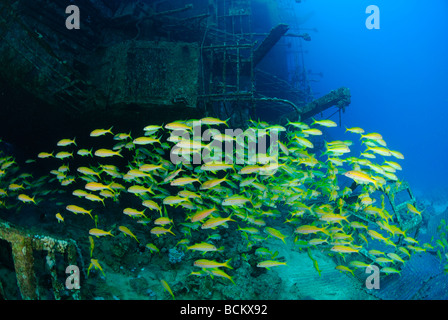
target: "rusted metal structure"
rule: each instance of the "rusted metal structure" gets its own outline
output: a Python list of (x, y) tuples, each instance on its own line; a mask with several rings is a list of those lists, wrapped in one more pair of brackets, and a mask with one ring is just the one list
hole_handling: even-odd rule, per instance
[[(39, 289), (37, 283), (33, 252), (36, 251), (46, 251), (46, 264), (50, 273), (51, 278), (52, 290), (55, 299), (61, 299), (60, 292), (64, 287), (65, 284), (58, 281), (58, 276), (56, 270), (56, 254), (67, 255), (67, 263), (70, 265), (77, 265), (78, 252), (77, 245), (74, 240), (69, 240), (57, 239), (48, 235), (44, 235), (36, 234), (17, 226), (15, 226), (8, 222), (0, 220), (0, 240), (7, 241), (11, 245), (13, 261), (18, 285), (22, 299), (27, 300), (35, 300), (40, 298)], [(80, 299), (80, 291), (73, 288), (72, 293), (73, 299)], [(2, 288), (0, 283), (0, 289)]]
[[(256, 8), (262, 2), (255, 0), (233, 0), (149, 1), (143, 2), (133, 1), (82, 0), (76, 3), (81, 13), (81, 25), (79, 30), (68, 30), (64, 24), (67, 17), (64, 3), (39, 0), (5, 0), (0, 3), (0, 77), (43, 101), (64, 111), (71, 116), (106, 110), (115, 117), (129, 111), (124, 108), (132, 104), (150, 112), (154, 107), (177, 107), (187, 116), (189, 108), (196, 109), (205, 114), (226, 118), (231, 117), (235, 125), (244, 123), (249, 117), (259, 117), (259, 110), (272, 111), (274, 121), (286, 113), (294, 112), (303, 119), (316, 112), (334, 105), (342, 109), (349, 105), (349, 93), (347, 88), (338, 102), (317, 105), (315, 110), (308, 110), (314, 98), (310, 90), (303, 61), (294, 63), (295, 74), (293, 82), (258, 66), (267, 54), (287, 37), (294, 47), (311, 37), (293, 25), (295, 17), (284, 17), (288, 22), (274, 23), (270, 30), (263, 33), (253, 31)], [(282, 0), (278, 5), (291, 7), (280, 10), (292, 12), (299, 4)]]

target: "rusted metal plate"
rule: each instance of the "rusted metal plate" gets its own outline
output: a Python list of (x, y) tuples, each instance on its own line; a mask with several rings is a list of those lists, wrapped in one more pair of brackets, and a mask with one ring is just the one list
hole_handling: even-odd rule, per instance
[(195, 107), (198, 91), (198, 69), (199, 49), (197, 43), (138, 41), (128, 41), (109, 47), (102, 58), (103, 62), (97, 80), (98, 84), (109, 98), (109, 105), (131, 104), (135, 103), (143, 106), (158, 105), (170, 105), (182, 103), (189, 107)]

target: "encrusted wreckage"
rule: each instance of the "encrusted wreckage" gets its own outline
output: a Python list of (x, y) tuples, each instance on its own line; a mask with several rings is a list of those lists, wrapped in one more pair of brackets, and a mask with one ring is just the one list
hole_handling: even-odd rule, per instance
[[(273, 4), (255, 0), (231, 0), (151, 1), (81, 0), (76, 3), (81, 13), (80, 30), (68, 30), (64, 25), (67, 15), (63, 2), (49, 2), (41, 0), (5, 0), (0, 3), (0, 76), (4, 81), (22, 89), (49, 105), (54, 106), (72, 116), (76, 116), (107, 111), (104, 116), (120, 117), (137, 108), (154, 115), (154, 108), (162, 108), (169, 117), (169, 108), (176, 108), (186, 117), (194, 112), (231, 119), (232, 125), (241, 125), (250, 118), (261, 118), (268, 112), (270, 121), (275, 121), (289, 113), (289, 120), (304, 119), (333, 106), (343, 110), (351, 102), (348, 88), (341, 88), (330, 93), (332, 99), (314, 100), (309, 83), (310, 74), (303, 62), (302, 42), (311, 40), (310, 34), (301, 31), (294, 13), (300, 5), (290, 1), (277, 1)], [(264, 20), (271, 30), (259, 27), (254, 20), (260, 19), (260, 12), (269, 12)]]
[[(46, 235), (40, 235), (32, 233), (22, 228), (15, 226), (8, 222), (0, 220), (0, 239), (8, 242), (11, 246), (14, 265), (18, 286), (22, 299), (27, 300), (36, 300), (40, 297), (36, 274), (33, 251), (46, 251), (46, 264), (50, 273), (53, 292), (55, 299), (61, 299), (60, 293), (65, 287), (65, 283), (58, 282), (58, 276), (56, 270), (56, 254), (62, 254), (67, 256), (67, 261), (68, 265), (77, 265), (78, 249), (75, 240), (65, 240), (59, 239)], [(80, 291), (76, 289), (71, 289), (73, 299), (80, 299)], [(2, 285), (0, 280), (0, 293), (2, 293)], [(6, 298), (3, 293), (3, 298)]]

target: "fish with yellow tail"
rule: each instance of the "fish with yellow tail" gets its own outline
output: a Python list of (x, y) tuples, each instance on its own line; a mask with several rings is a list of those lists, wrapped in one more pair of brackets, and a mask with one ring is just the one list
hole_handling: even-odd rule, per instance
[(49, 153), (47, 152), (41, 152), (38, 154), (38, 158), (42, 159), (54, 157), (54, 153), (53, 155), (54, 152)]
[(336, 270), (344, 272), (348, 272), (352, 274), (354, 277), (354, 275), (353, 271), (349, 268), (343, 265), (339, 265), (335, 267)]
[(238, 195), (239, 194), (235, 194), (225, 199), (224, 199), (221, 204), (223, 206), (236, 206), (240, 207), (245, 205), (248, 202), (252, 203), (251, 199), (244, 196)]
[(231, 259), (230, 259), (223, 263), (218, 262), (214, 260), (201, 259), (194, 261), (194, 266), (196, 267), (205, 268), (203, 269), (216, 268), (225, 267), (230, 269), (234, 269), (233, 268), (230, 264)]
[(161, 209), (162, 210), (158, 204), (152, 200), (144, 200), (142, 203), (142, 205), (152, 210), (156, 210), (160, 212), (158, 213), (161, 213)]
[(220, 217), (215, 217), (217, 218), (211, 218), (202, 224), (201, 228), (204, 229), (214, 229), (221, 225), (226, 223), (230, 221), (234, 221), (235, 223), (235, 220), (234, 220), (229, 217), (224, 218)]
[(232, 277), (225, 273), (222, 269), (216, 268), (212, 269), (207, 269), (207, 271), (213, 279), (214, 276), (226, 278), (231, 281), (234, 285), (236, 285)]
[(172, 122), (165, 125), (164, 128), (170, 130), (191, 130), (192, 128), (192, 127), (188, 125), (181, 121), (174, 121), (176, 122)]
[(112, 236), (114, 235), (110, 232), (112, 231), (105, 231), (97, 228), (93, 228), (89, 230), (89, 234), (93, 236), (99, 237), (106, 236)]
[(36, 204), (35, 199), (35, 197), (29, 197), (28, 195), (24, 194), (19, 194), (18, 197), (18, 199), (24, 203), (28, 203), (32, 202), (30, 203)]
[(79, 213), (84, 214), (88, 214), (93, 220), (93, 218), (91, 214), (92, 210), (87, 210), (83, 208), (76, 205), (67, 205), (65, 209), (71, 212), (77, 214)]
[(404, 159), (404, 158), (403, 154), (398, 151), (393, 150), (389, 150), (392, 156), (393, 156), (398, 159)]
[(75, 139), (71, 140), (72, 139), (63, 139), (57, 142), (57, 146), (59, 146), (63, 147), (68, 146), (72, 144), (74, 144), (76, 147), (77, 145), (75, 141)]
[(200, 120), (202, 124), (209, 125), (219, 125), (223, 124), (228, 127), (227, 121), (228, 121), (231, 119), (229, 118), (225, 120), (221, 120), (217, 118), (207, 117), (205, 117)]
[(369, 134), (361, 135), (361, 139), (365, 139), (378, 141), (379, 140), (383, 140), (383, 138), (381, 134), (377, 133), (367, 133)]
[(158, 238), (161, 235), (168, 233), (170, 233), (175, 236), (175, 235), (171, 230), (172, 226), (168, 229), (161, 227), (153, 227), (150, 231), (150, 233), (156, 235)]
[(208, 217), (210, 214), (217, 210), (216, 207), (215, 207), (208, 209), (204, 209), (197, 212), (191, 216), (187, 218), (188, 220), (188, 218), (193, 222), (201, 221)]
[(286, 244), (285, 239), (287, 236), (284, 235), (279, 231), (278, 230), (271, 227), (265, 227), (265, 232), (271, 236), (277, 238), (281, 240)]
[(91, 130), (90, 136), (93, 137), (97, 137), (102, 136), (109, 133), (113, 135), (112, 131), (113, 125), (111, 128), (107, 129), (96, 129), (92, 131)]
[(64, 219), (60, 213), (57, 213), (55, 216), (58, 221), (58, 223), (64, 222)]
[(228, 181), (227, 176), (227, 174), (224, 178), (220, 179), (213, 179), (206, 181), (205, 182), (201, 184), (200, 188), (201, 190), (210, 189), (216, 186), (225, 181)]
[(141, 211), (135, 210), (137, 209), (129, 208), (125, 208), (123, 211), (123, 213), (131, 217), (136, 218), (143, 216), (143, 217), (147, 218), (145, 214), (144, 213), (145, 209)]
[(61, 159), (65, 159), (71, 157), (73, 158), (73, 154), (71, 151), (71, 153), (64, 151), (60, 151), (62, 152), (58, 152), (55, 156), (55, 158)]
[(150, 144), (159, 143), (160, 145), (160, 138), (156, 138), (145, 136), (141, 137), (139, 137), (133, 140), (133, 143), (136, 145), (146, 145)]
[(418, 211), (416, 207), (413, 205), (409, 203), (407, 203), (407, 207), (408, 211), (414, 213), (412, 214), (416, 214), (421, 215), (422, 211)]
[(203, 255), (207, 253), (208, 252), (212, 252), (220, 250), (218, 249), (212, 244), (204, 242), (200, 242), (202, 243), (198, 243), (191, 246), (187, 246), (186, 249), (189, 250), (199, 251), (203, 252)]
[(94, 267), (102, 272), (103, 276), (105, 276), (105, 274), (103, 270), (103, 269), (99, 263), (97, 259), (91, 259), (91, 262), (87, 270), (87, 276), (89, 276), (90, 271), (92, 267)]
[(171, 295), (173, 300), (175, 300), (175, 297), (170, 287), (166, 281), (162, 279), (163, 280), (160, 280), (161, 283), (165, 290), (167, 290), (170, 294)]
[(367, 183), (371, 183), (375, 185), (375, 187), (378, 187), (378, 182), (372, 178), (367, 174), (363, 172), (355, 170), (351, 170), (353, 171), (348, 171), (344, 173), (345, 176), (354, 180), (358, 183), (363, 184)]
[(367, 233), (374, 239), (381, 240), (379, 241), (387, 242), (389, 239), (385, 237), (376, 231), (374, 230), (368, 230)]
[(296, 227), (295, 233), (304, 234), (310, 234), (314, 233), (321, 232), (329, 236), (330, 235), (326, 228), (320, 228), (315, 226), (309, 225), (303, 225), (297, 228)]
[(139, 243), (139, 241), (135, 235), (130, 231), (130, 229), (124, 226), (119, 226), (118, 229), (119, 230), (126, 236), (127, 235), (133, 238)]
[(103, 148), (95, 151), (94, 155), (98, 157), (111, 157), (116, 156), (123, 157), (120, 153), (120, 151), (114, 151), (109, 149), (105, 149)]
[(359, 249), (355, 249), (351, 247), (342, 245), (334, 245), (330, 250), (334, 252), (341, 253), (355, 253), (359, 252)]
[(94, 240), (92, 236), (89, 236), (90, 250), (90, 257), (92, 257), (94, 248), (95, 247), (94, 242)]
[(288, 263), (279, 261), (273, 260), (267, 260), (260, 262), (257, 265), (257, 267), (267, 268), (265, 269), (270, 270), (271, 267), (281, 266), (283, 265), (287, 266), (287, 264)]
[(169, 219), (169, 217), (160, 217), (154, 220), (154, 224), (162, 226), (170, 224), (174, 224), (173, 219)]
[(188, 184), (190, 184), (194, 182), (200, 182), (198, 178), (186, 177), (179, 177), (181, 178), (177, 178), (170, 182), (170, 185), (173, 186), (182, 186)]
[(107, 189), (113, 192), (113, 190), (111, 187), (111, 185), (105, 185), (101, 183), (95, 182), (90, 182), (86, 184), (85, 187), (86, 190), (94, 191), (98, 191)]
[(361, 127), (357, 127), (347, 128), (346, 126), (346, 132), (350, 132), (354, 133), (361, 134), (365, 132), (364, 129), (360, 128)]
[(337, 127), (337, 123), (331, 120), (316, 120), (313, 118), (312, 117), (313, 122), (312, 125), (317, 124), (321, 126), (328, 127)]

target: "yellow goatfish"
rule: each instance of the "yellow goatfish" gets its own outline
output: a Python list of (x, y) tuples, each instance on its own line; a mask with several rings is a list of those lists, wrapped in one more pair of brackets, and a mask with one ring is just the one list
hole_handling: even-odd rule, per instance
[(97, 259), (91, 259), (91, 262), (88, 268), (87, 272), (87, 276), (89, 276), (90, 270), (94, 265), (95, 269), (99, 269), (102, 273), (104, 277), (105, 276), (104, 272)]
[(369, 175), (365, 173), (360, 171), (353, 170), (351, 171), (347, 171), (344, 175), (354, 180), (358, 183), (371, 183), (375, 185), (376, 188), (377, 186), (377, 181), (371, 178)]
[(139, 137), (133, 140), (133, 143), (137, 145), (145, 145), (149, 144), (158, 143), (160, 144), (160, 139), (156, 139), (151, 137), (145, 136), (141, 137)]
[(251, 199), (235, 194), (223, 200), (221, 204), (223, 206), (238, 206), (240, 207), (245, 205), (247, 201), (248, 202), (251, 202)]
[(350, 132), (360, 134), (364, 133), (365, 132), (364, 129), (363, 129), (359, 127), (347, 128), (346, 126), (346, 133), (347, 131)]
[(124, 226), (119, 226), (118, 228), (122, 233), (123, 231), (123, 234), (131, 236), (133, 238), (139, 243), (139, 241), (135, 235), (129, 230), (130, 229)]
[(263, 261), (257, 264), (257, 267), (261, 267), (265, 268), (269, 270), (272, 267), (284, 265), (286, 266), (288, 264), (285, 262), (278, 261), (272, 260), (265, 260), (267, 261)]
[(97, 129), (93, 130), (90, 134), (91, 137), (96, 137), (104, 135), (108, 133), (112, 134), (113, 135), (112, 131), (111, 131), (113, 127), (110, 128), (106, 130), (107, 129)]
[(160, 214), (161, 212), (161, 208), (157, 203), (152, 200), (144, 200), (142, 204), (144, 206), (150, 209), (159, 211)]
[(73, 157), (73, 153), (71, 153), (64, 151), (60, 151), (62, 152), (59, 152), (54, 156), (59, 159), (63, 159), (71, 157)]
[(205, 117), (200, 120), (202, 124), (209, 125), (218, 125), (223, 124), (227, 126), (228, 126), (227, 121), (229, 121), (230, 118), (229, 118), (226, 120), (221, 120), (217, 118), (207, 117)]
[(162, 227), (153, 227), (150, 231), (151, 233), (156, 235), (158, 237), (163, 234), (168, 233), (172, 233), (170, 234), (175, 235), (171, 230), (172, 227), (171, 227), (168, 229), (166, 229)]
[(35, 204), (36, 204), (34, 197), (32, 197), (32, 198), (25, 194), (19, 194), (18, 197), (19, 200), (25, 203), (27, 203), (31, 202)]
[(149, 193), (154, 194), (154, 193), (151, 189), (151, 187), (146, 188), (146, 187), (139, 185), (135, 185), (130, 187), (126, 190), (130, 193), (136, 194), (140, 194)]
[(162, 279), (163, 280), (160, 280), (161, 283), (164, 288), (165, 289), (170, 293), (174, 301), (175, 299), (175, 297), (171, 289), (166, 281)]
[(274, 237), (280, 239), (286, 244), (285, 239), (287, 236), (284, 235), (279, 231), (273, 228), (269, 227), (265, 227), (265, 232)]
[(232, 259), (230, 259), (223, 263), (220, 263), (214, 260), (201, 259), (194, 261), (194, 266), (202, 268), (214, 268), (225, 267), (231, 269), (233, 269), (233, 267), (229, 264), (231, 260)]
[(169, 183), (171, 184), (169, 185), (174, 186), (181, 186), (195, 182), (199, 182), (199, 180), (198, 178), (184, 177), (179, 177), (181, 178), (177, 178)]
[(123, 213), (129, 216), (134, 218), (137, 217), (143, 216), (143, 217), (147, 218), (144, 213), (145, 209), (142, 211), (137, 211), (136, 209), (130, 208), (125, 208), (123, 211)]
[(208, 219), (205, 223), (202, 224), (201, 228), (204, 229), (214, 229), (219, 226), (229, 221), (236, 221), (228, 217), (224, 218), (220, 217), (215, 217), (217, 218), (212, 218)]
[(339, 266), (335, 267), (335, 269), (340, 271), (347, 272), (351, 273), (354, 277), (354, 275), (353, 271), (349, 268), (343, 265), (337, 265)]
[(155, 225), (159, 225), (163, 226), (168, 224), (172, 224), (173, 223), (173, 219), (169, 219), (168, 217), (160, 217), (156, 219), (155, 218), (154, 223)]
[(57, 146), (68, 146), (72, 144), (77, 145), (74, 138), (73, 140), (67, 139), (63, 139), (57, 142)]
[(359, 252), (359, 249), (354, 249), (354, 248), (342, 245), (334, 245), (330, 250), (334, 252), (343, 253), (352, 253)]
[(110, 185), (103, 185), (102, 183), (94, 182), (90, 182), (85, 185), (85, 189), (92, 191), (96, 191), (108, 189), (112, 191), (114, 190), (112, 189), (111, 189)]
[(218, 268), (214, 269), (209, 269), (206, 271), (210, 273), (212, 278), (213, 278), (213, 276), (223, 277), (229, 279), (235, 286), (235, 283), (231, 276), (230, 276), (227, 274), (222, 270)]
[(58, 220), (58, 223), (63, 222), (64, 222), (64, 219), (60, 213), (58, 213), (55, 215), (57, 220)]
[(204, 219), (210, 215), (213, 212), (217, 210), (214, 206), (213, 208), (201, 210), (195, 213), (193, 216), (189, 217), (192, 222), (195, 222), (200, 221)]
[(380, 140), (383, 140), (383, 137), (378, 133), (368, 133), (370, 134), (361, 135), (361, 139)]
[(164, 128), (170, 130), (191, 130), (192, 128), (192, 127), (187, 125), (187, 124), (180, 122), (173, 122), (165, 125)]
[(120, 153), (119, 151), (115, 151), (107, 149), (97, 149), (99, 150), (95, 151), (94, 155), (100, 157), (109, 157), (116, 156), (123, 157)]
[(106, 236), (114, 236), (111, 233), (111, 231), (105, 231), (97, 228), (93, 228), (89, 230), (89, 234), (93, 236), (99, 237)]
[(321, 232), (327, 235), (329, 235), (329, 232), (325, 229), (327, 228), (320, 228), (315, 226), (309, 225), (302, 225), (295, 230), (295, 233), (306, 234)]
[(416, 207), (409, 203), (407, 203), (407, 207), (410, 213), (411, 212), (415, 214), (421, 215), (422, 212), (417, 210)]
[(77, 214), (79, 213), (84, 214), (88, 214), (93, 218), (91, 214), (92, 210), (87, 210), (83, 208), (76, 205), (67, 205), (65, 209), (73, 213)]
[(313, 122), (312, 125), (317, 124), (326, 127), (337, 127), (337, 123), (331, 120), (316, 120), (313, 118), (312, 117)]
[(207, 252), (217, 251), (218, 249), (212, 244), (211, 244), (204, 242), (200, 242), (202, 243), (195, 244), (191, 246), (187, 246), (186, 250), (191, 250), (200, 251), (204, 252), (204, 254)]
[(44, 152), (40, 152), (38, 155), (38, 158), (45, 159), (43, 158), (47, 158), (54, 157), (53, 152), (51, 153)]

